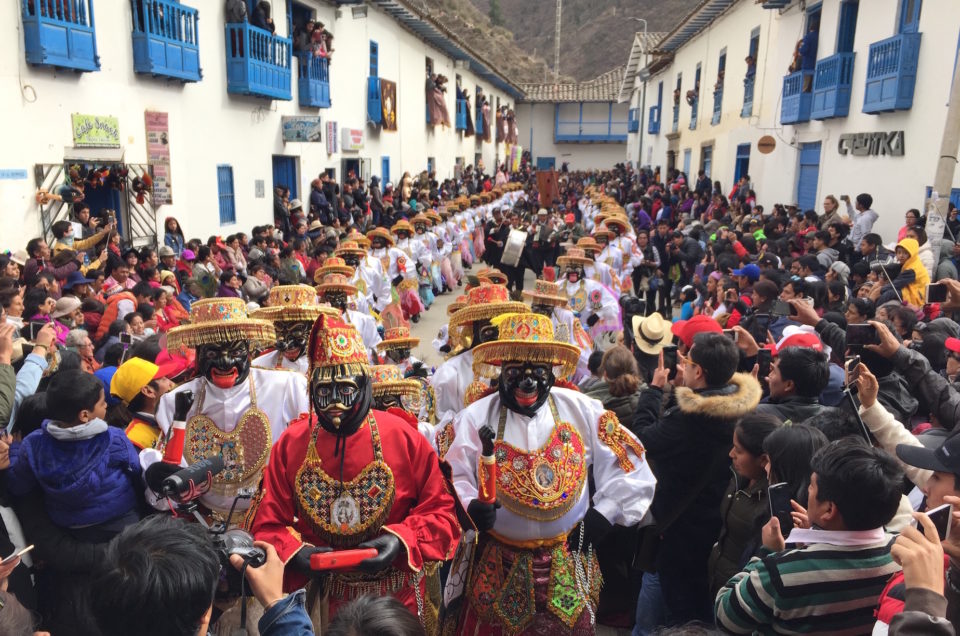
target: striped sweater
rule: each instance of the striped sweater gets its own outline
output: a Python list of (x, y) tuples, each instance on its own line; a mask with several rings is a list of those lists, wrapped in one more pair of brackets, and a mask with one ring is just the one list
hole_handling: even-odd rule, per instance
[(890, 558), (890, 548), (894, 539), (888, 535), (882, 542), (859, 546), (845, 547), (822, 543), (803, 546), (753, 558), (743, 571), (732, 577), (717, 595), (715, 606), (718, 625), (730, 632), (741, 634), (821, 634), (835, 636), (869, 634), (875, 621), (874, 612), (878, 599), (891, 575), (901, 568)]

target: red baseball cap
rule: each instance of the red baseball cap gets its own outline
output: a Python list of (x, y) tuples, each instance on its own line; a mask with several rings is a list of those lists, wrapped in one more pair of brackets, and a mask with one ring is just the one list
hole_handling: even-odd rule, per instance
[(952, 352), (960, 353), (960, 339), (952, 337), (948, 337), (945, 342), (945, 348)]
[(155, 363), (159, 368), (155, 377), (172, 378), (179, 376), (191, 367), (193, 363), (193, 355), (183, 356), (173, 354), (167, 350), (162, 350), (156, 359)]
[(823, 351), (823, 343), (817, 335), (812, 333), (795, 333), (781, 339), (778, 343), (766, 346), (772, 350), (772, 355), (776, 356), (779, 352), (788, 347), (799, 347), (810, 348), (819, 351)]
[(719, 323), (711, 317), (703, 315), (697, 315), (687, 320), (680, 320), (674, 323), (671, 328), (672, 333), (680, 339), (688, 349), (692, 347), (694, 336), (699, 333), (722, 333), (723, 329)]

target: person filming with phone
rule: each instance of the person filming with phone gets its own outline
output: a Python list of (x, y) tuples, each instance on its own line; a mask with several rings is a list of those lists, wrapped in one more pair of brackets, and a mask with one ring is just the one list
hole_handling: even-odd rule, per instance
[(828, 357), (823, 351), (823, 345), (815, 334), (801, 333), (786, 337), (779, 346), (774, 346), (773, 351), (774, 357), (766, 381), (769, 388), (769, 394), (757, 408), (757, 412), (774, 415), (785, 421), (799, 422), (822, 415), (835, 409), (821, 404), (819, 397), (829, 382), (830, 374)]

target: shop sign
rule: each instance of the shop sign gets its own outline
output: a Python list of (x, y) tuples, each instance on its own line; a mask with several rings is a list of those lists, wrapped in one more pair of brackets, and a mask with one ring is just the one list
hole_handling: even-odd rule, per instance
[(336, 154), (337, 150), (337, 121), (328, 121), (326, 127), (326, 142), (328, 155)]
[(289, 116), (281, 117), (282, 123), (282, 137), (284, 142), (322, 142), (323, 123), (321, 117)]
[(364, 148), (364, 129), (356, 129), (342, 128), (342, 139), (341, 146), (343, 152), (352, 151), (358, 151)]
[(118, 118), (111, 116), (90, 115), (73, 113), (71, 119), (74, 147), (81, 147), (120, 148)]
[(845, 156), (849, 154), (855, 156), (904, 156), (905, 152), (904, 137), (904, 131), (863, 133), (850, 133), (841, 135), (838, 142), (838, 151), (840, 155)]

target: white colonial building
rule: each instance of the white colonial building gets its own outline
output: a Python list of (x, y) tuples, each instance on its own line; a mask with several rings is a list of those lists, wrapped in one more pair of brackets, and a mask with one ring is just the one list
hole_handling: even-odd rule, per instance
[[(365, 2), (273, 1), (275, 35), (248, 23), (225, 24), (225, 3), (166, 0), (18, 0), (4, 3), (0, 18), (9, 28), (0, 53), (0, 103), (7, 122), (0, 157), (0, 207), (3, 213), (3, 248), (16, 249), (66, 215), (68, 206), (56, 203), (39, 206), (34, 200), (38, 188), (54, 190), (65, 182), (70, 166), (104, 169), (103, 187), (86, 187), (86, 199), (94, 213), (101, 208), (116, 209), (125, 236), (137, 243), (152, 242), (164, 216), (176, 216), (189, 236), (223, 235), (272, 221), (273, 185), (290, 186), (291, 197), (308, 198), (310, 181), (328, 170), (339, 180), (348, 171), (398, 182), (402, 173), (434, 168), (441, 179), (481, 159), (489, 172), (509, 151), (504, 145), (465, 134), (466, 115), (476, 119), (476, 95), (481, 88), (494, 114), (500, 105), (514, 106), (522, 91), (454, 35), (404, 0), (369, 0)], [(330, 60), (294, 50), (290, 35), (309, 20), (320, 20), (334, 37)], [(451, 127), (431, 126), (427, 121), (425, 82), (429, 69), (450, 79), (445, 97)], [(154, 191), (137, 201), (132, 180), (149, 170), (154, 176)], [(469, 108), (456, 102), (456, 81), (470, 94)], [(256, 2), (248, 0), (251, 17)]]
[[(749, 174), (762, 204), (793, 203), (820, 211), (824, 195), (871, 193), (881, 218), (876, 228), (887, 237), (902, 225), (905, 210), (923, 207), (927, 187), (931, 186), (938, 159), (960, 30), (960, 2), (953, 0), (704, 0), (672, 30), (646, 47), (637, 39), (619, 96), (640, 114), (641, 128), (629, 134), (627, 159), (645, 166), (682, 169), (693, 179), (701, 168), (728, 191), (734, 180)], [(792, 66), (798, 43), (807, 36), (810, 64)], [(954, 201), (960, 200), (960, 189), (950, 193)]]
[(623, 76), (624, 68), (619, 67), (589, 81), (578, 83), (521, 84), (524, 95), (517, 107), (518, 139), (525, 150), (529, 150), (535, 166), (539, 169), (560, 168), (564, 163), (572, 170), (607, 169), (623, 161), (629, 126), (627, 104), (616, 103)]

